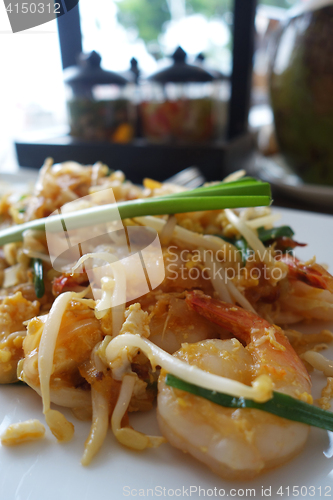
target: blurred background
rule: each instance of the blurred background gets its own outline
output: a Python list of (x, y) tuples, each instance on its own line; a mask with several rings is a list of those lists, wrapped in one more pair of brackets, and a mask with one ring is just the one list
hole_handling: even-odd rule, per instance
[[(193, 60), (199, 53), (204, 53), (208, 66), (230, 75), (232, 67), (232, 46), (233, 0), (106, 0), (79, 0), (83, 52), (95, 50), (102, 56), (104, 68), (119, 72), (128, 70), (131, 57), (137, 58), (142, 74), (150, 74), (156, 71), (179, 44)], [(63, 75), (56, 20), (20, 33), (12, 34), (4, 5), (0, 5), (0, 40), (3, 75), (0, 94), (2, 117), (0, 124), (1, 129), (0, 160), (2, 167), (10, 151), (11, 142), (23, 132), (55, 127), (65, 127), (67, 122)], [(271, 19), (280, 18), (293, 1), (285, 0), (261, 0), (259, 4), (256, 19), (256, 27), (262, 39)], [(257, 56), (258, 78), (254, 78), (258, 89), (265, 88), (265, 74), (266, 68), (265, 53)]]
[[(320, 58), (324, 72), (328, 68), (325, 51), (332, 51), (328, 40), (326, 48), (322, 40), (326, 29), (319, 21), (321, 10), (331, 20), (331, 1), (322, 0), (143, 0), (80, 0), (78, 6), (57, 20), (17, 33), (12, 33), (4, 4), (0, 4), (0, 46), (2, 73), (0, 99), (1, 113), (0, 170), (13, 171), (17, 166), (39, 168), (46, 149), (58, 161), (69, 159), (81, 161), (83, 156), (111, 162), (113, 167), (121, 168), (136, 181), (161, 161), (161, 179), (196, 163), (209, 181), (238, 168), (246, 167), (284, 191), (284, 195), (299, 198), (306, 186), (333, 184), (333, 177), (329, 154), (323, 159), (319, 150), (327, 147), (322, 141), (297, 151), (297, 137), (290, 144), (290, 102), (297, 102), (298, 109), (304, 108), (304, 103), (313, 101), (313, 87), (301, 89), (298, 84), (301, 71), (304, 81), (309, 76), (304, 67), (311, 68), (311, 58)], [(306, 53), (305, 48), (316, 41), (319, 48), (316, 56)], [(303, 118), (293, 119), (293, 130), (298, 127), (301, 135)], [(304, 57), (302, 74), (297, 49), (300, 45)], [(328, 137), (329, 121), (326, 116), (325, 129), (319, 135)], [(175, 76), (181, 65), (186, 65), (185, 76)], [(329, 92), (331, 80), (326, 78), (322, 92)], [(312, 190), (311, 200), (318, 203), (320, 196)], [(76, 38), (72, 45), (70, 35), (72, 26)], [(316, 173), (307, 164), (317, 162)], [(297, 61), (297, 75), (292, 74), (295, 66), (290, 61)], [(303, 94), (304, 102), (298, 101), (295, 94)], [(294, 88), (294, 95), (284, 89)]]

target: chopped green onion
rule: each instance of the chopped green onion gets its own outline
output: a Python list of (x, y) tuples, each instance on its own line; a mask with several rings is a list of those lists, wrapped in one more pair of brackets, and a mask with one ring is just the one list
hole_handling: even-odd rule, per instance
[(225, 241), (233, 245), (240, 251), (243, 264), (245, 265), (248, 258), (254, 253), (253, 251), (248, 245), (247, 241), (242, 237), (238, 239), (232, 238), (228, 238), (224, 236), (218, 235), (220, 234), (216, 234), (214, 235), (221, 238)]
[(41, 298), (43, 297), (45, 293), (45, 289), (43, 277), (43, 265), (41, 259), (33, 259), (34, 277), (34, 284), (36, 296), (37, 298)]
[(240, 249), (242, 261), (245, 266), (246, 263), (248, 258), (254, 253), (252, 249), (249, 247), (247, 241), (244, 239), (246, 238), (241, 237), (241, 238), (237, 240), (234, 243), (234, 245), (239, 251)]
[[(122, 219), (151, 215), (160, 215), (208, 210), (216, 210), (230, 208), (265, 206), (269, 205), (271, 201), (269, 184), (257, 181), (247, 180), (245, 193), (242, 187), (238, 193), (224, 195), (229, 183), (224, 183), (206, 188), (199, 188), (186, 193), (184, 197), (181, 192), (175, 195), (135, 200), (94, 207), (68, 213), (31, 221), (4, 229), (0, 233), (0, 245), (21, 240), (23, 232), (29, 229), (45, 230), (45, 223), (65, 222), (71, 228), (83, 228), (112, 220), (117, 220), (119, 214)], [(205, 189), (211, 190), (209, 194)], [(58, 227), (56, 223), (54, 227)]]
[[(282, 237), (286, 237), (291, 238), (294, 234), (293, 230), (288, 226), (281, 226), (266, 230), (262, 227), (258, 228), (258, 236), (261, 241), (265, 242), (276, 239)], [(216, 234), (216, 236), (223, 238), (223, 240), (228, 242), (232, 244), (239, 250), (240, 250), (243, 263), (245, 265), (247, 260), (252, 253), (252, 251), (247, 242), (243, 237), (237, 239), (235, 238), (227, 238), (223, 236)], [(288, 247), (284, 250), (286, 252), (290, 251)]]
[(215, 391), (208, 390), (186, 382), (170, 374), (167, 374), (165, 382), (170, 386), (193, 394), (208, 400), (223, 407), (236, 408), (249, 408), (258, 409), (278, 416), (286, 419), (302, 423), (327, 430), (333, 431), (333, 413), (296, 399), (288, 395), (273, 391), (273, 398), (264, 403), (258, 403), (252, 400), (234, 397)]
[(253, 250), (249, 247), (247, 241), (242, 237), (238, 239), (234, 239), (228, 238), (223, 237), (223, 240), (228, 242), (232, 244), (240, 251), (243, 264), (245, 265), (248, 258), (253, 254)]
[(267, 229), (267, 230), (262, 227), (258, 228), (258, 236), (261, 241), (264, 242), (278, 238), (282, 237), (286, 237), (290, 238), (294, 235), (294, 231), (288, 226), (281, 226), (279, 227), (275, 227), (271, 229)]

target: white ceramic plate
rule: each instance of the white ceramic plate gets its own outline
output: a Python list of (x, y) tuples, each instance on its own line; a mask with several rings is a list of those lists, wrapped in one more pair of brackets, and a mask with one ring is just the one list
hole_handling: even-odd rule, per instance
[(333, 187), (318, 185), (304, 183), (301, 178), (294, 174), (280, 155), (268, 158), (258, 155), (251, 169), (251, 173), (268, 182), (277, 189), (293, 198), (309, 203), (309, 210), (311, 204), (315, 204), (326, 207), (333, 208)]
[[(304, 451), (292, 461), (252, 481), (242, 482), (230, 482), (219, 478), (195, 460), (168, 445), (163, 445), (158, 449), (151, 449), (141, 453), (129, 451), (117, 443), (110, 432), (100, 452), (91, 465), (85, 469), (80, 464), (84, 443), (89, 431), (89, 423), (76, 421), (69, 411), (64, 413), (75, 425), (75, 436), (71, 443), (58, 444), (48, 429), (44, 440), (11, 448), (0, 446), (0, 500), (89, 500), (98, 498), (117, 500), (134, 497), (153, 498), (177, 496), (184, 498), (204, 498), (203, 491), (212, 498), (270, 498), (276, 500), (296, 497), (299, 490), (299, 498), (333, 498), (333, 433), (313, 428)], [(328, 263), (333, 270), (332, 238), (333, 230), (333, 217), (288, 210), (280, 210), (283, 216), (282, 223), (289, 224), (295, 229), (297, 241), (309, 241), (308, 247), (301, 248), (298, 253), (303, 260), (317, 254), (318, 261)], [(0, 433), (8, 424), (36, 417), (43, 422), (41, 399), (27, 386), (0, 386)], [(130, 422), (137, 429), (151, 433), (159, 433), (153, 411), (149, 414), (131, 415)], [(315, 396), (319, 395), (319, 389), (325, 382), (321, 375), (314, 374)], [(326, 325), (315, 324), (304, 327), (309, 331), (317, 331)]]
[(14, 172), (7, 171), (3, 171), (5, 172), (0, 171), (0, 182), (8, 187), (12, 187), (13, 185), (24, 184), (29, 186), (29, 184), (36, 181), (40, 169), (23, 168), (18, 168)]

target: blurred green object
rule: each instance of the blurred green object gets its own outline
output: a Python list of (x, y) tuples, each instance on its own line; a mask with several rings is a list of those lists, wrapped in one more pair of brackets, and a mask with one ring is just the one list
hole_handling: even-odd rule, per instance
[(282, 29), (277, 41), (275, 56), (273, 62), (271, 76), (271, 100), (275, 119), (276, 133), (281, 152), (285, 157), (290, 166), (306, 183), (333, 185), (333, 4), (333, 0), (326, 2), (326, 6), (313, 10), (309, 10), (306, 5), (290, 16)]

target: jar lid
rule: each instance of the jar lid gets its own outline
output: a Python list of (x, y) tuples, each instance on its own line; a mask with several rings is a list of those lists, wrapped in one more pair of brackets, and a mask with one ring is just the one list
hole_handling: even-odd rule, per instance
[(115, 72), (105, 70), (100, 66), (101, 62), (101, 57), (97, 52), (93, 51), (88, 54), (81, 53), (78, 59), (78, 65), (67, 68), (64, 72), (64, 81), (71, 86), (84, 85), (91, 87), (98, 84), (115, 84), (122, 87), (128, 83), (127, 79)]
[(174, 61), (172, 65), (148, 77), (148, 80), (164, 84), (168, 82), (180, 83), (191, 82), (208, 82), (214, 79), (213, 75), (199, 66), (187, 64), (186, 61), (187, 53), (180, 47), (178, 47), (172, 57)]
[(138, 62), (136, 58), (132, 57), (130, 61), (130, 67), (128, 70), (121, 73), (129, 82), (139, 83), (138, 82), (140, 74), (140, 70), (138, 66)]
[[(230, 79), (229, 76), (228, 76), (217, 69), (207, 67), (207, 69), (211, 74), (213, 76), (214, 80), (221, 81)], [(195, 63), (200, 67), (204, 69), (205, 63), (205, 56), (203, 53), (199, 53), (196, 57), (195, 59)]]

